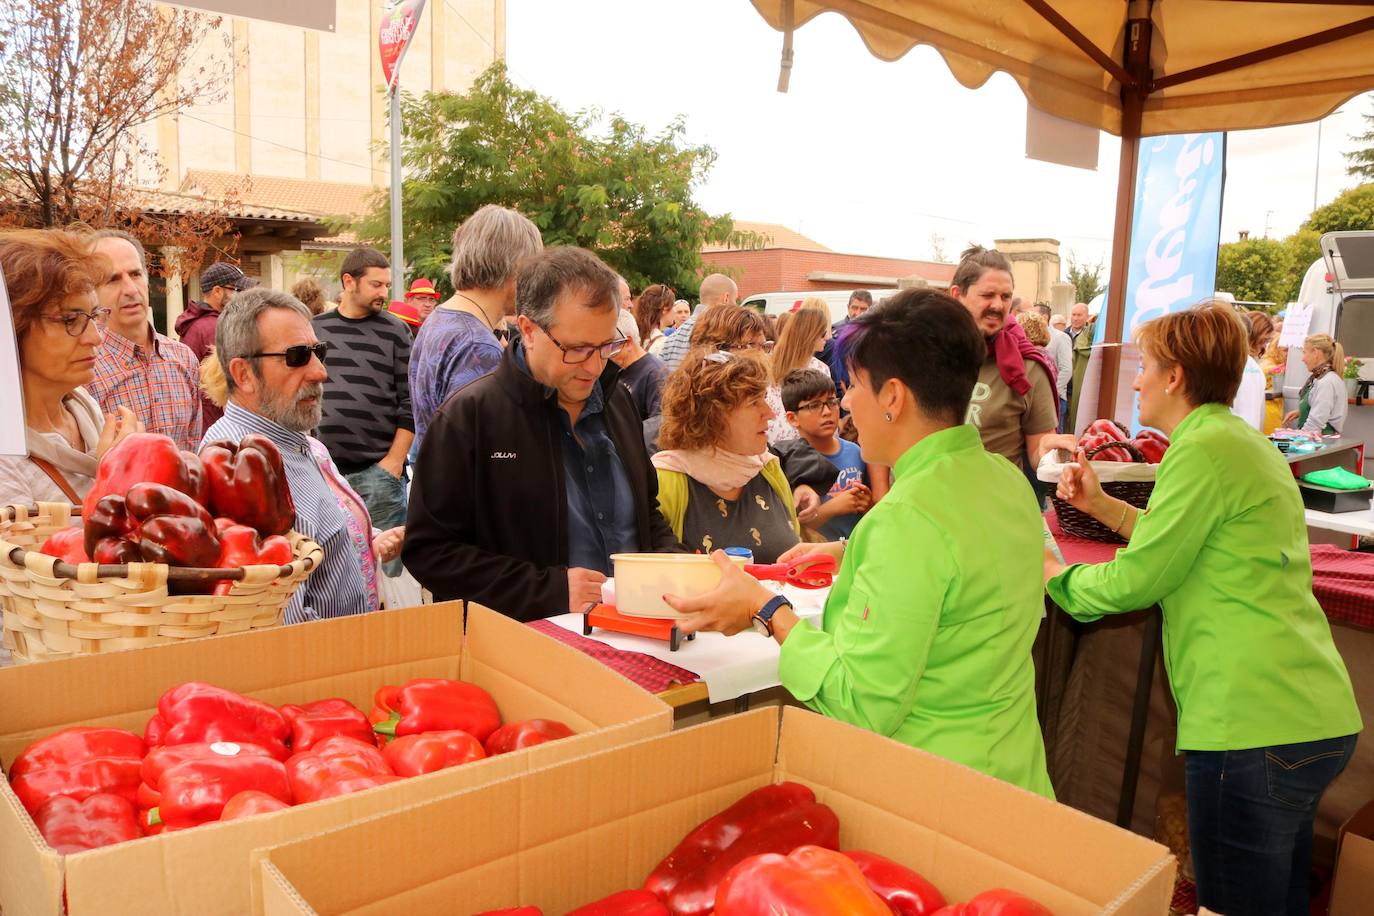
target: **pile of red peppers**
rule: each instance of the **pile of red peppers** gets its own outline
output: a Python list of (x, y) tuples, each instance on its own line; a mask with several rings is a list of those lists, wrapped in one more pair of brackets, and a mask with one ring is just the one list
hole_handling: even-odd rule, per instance
[(186, 682), (164, 692), (142, 735), (116, 728), (71, 727), (31, 744), (8, 768), (11, 786), (51, 848), (69, 854), (155, 834), (278, 811), (286, 807), (336, 797), (572, 735), (563, 723), (541, 719), (503, 723), (493, 698), (479, 686), (455, 679), (425, 678), (379, 689), (371, 717), (344, 698), (331, 698), (280, 707), (206, 683)]
[(1090, 460), (1123, 462), (1128, 463), (1136, 460), (1130, 451), (1119, 446), (1113, 447), (1109, 443), (1127, 442), (1135, 446), (1149, 464), (1160, 464), (1169, 445), (1169, 438), (1161, 432), (1149, 428), (1143, 429), (1139, 435), (1133, 437), (1121, 426), (1109, 419), (1098, 419), (1088, 426), (1079, 440), (1078, 448), (1085, 451), (1101, 446), (1106, 446)]
[[(226, 441), (210, 442), (197, 454), (179, 449), (169, 436), (141, 432), (126, 437), (100, 460), (95, 481), (82, 506), (83, 529), (65, 529), (50, 536), (39, 551), (70, 563), (91, 562), (114, 564), (152, 562), (188, 568), (235, 568), (259, 564), (284, 565), (292, 562), (291, 546), (284, 536), (294, 525), (295, 511), (280, 452), (268, 438), (251, 433), (236, 444)], [(226, 595), (233, 584), (229, 579), (203, 584), (174, 583), (178, 592), (210, 591)]]
[[(625, 890), (573, 910), (570, 916), (774, 916), (1052, 916), (1047, 907), (1006, 889), (989, 890), (964, 903), (949, 905), (936, 887), (912, 869), (876, 853), (854, 850), (839, 852), (839, 820), (829, 807), (817, 801), (809, 787), (784, 781), (755, 790), (691, 830), (647, 877), (641, 888)], [(538, 907), (528, 906), (486, 912), (479, 916), (544, 916)]]

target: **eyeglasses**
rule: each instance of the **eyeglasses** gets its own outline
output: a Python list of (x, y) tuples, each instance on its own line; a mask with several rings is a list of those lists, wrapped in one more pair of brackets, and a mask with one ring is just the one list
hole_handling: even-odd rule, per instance
[(310, 361), (312, 355), (323, 364), (326, 360), (326, 356), (329, 344), (325, 342), (320, 342), (313, 345), (300, 344), (287, 347), (284, 351), (272, 352), (261, 352), (249, 354), (249, 358), (273, 357), (283, 357), (287, 368), (300, 368), (306, 366)]
[(593, 355), (599, 354), (603, 360), (608, 360), (620, 352), (628, 341), (628, 338), (618, 338), (605, 344), (570, 347), (564, 345), (560, 342), (546, 329), (541, 326), (540, 330), (562, 351), (562, 361), (566, 364), (582, 364), (591, 359)]
[(797, 409), (798, 412), (810, 410), (829, 410), (833, 411), (839, 409), (840, 401), (837, 397), (828, 399), (815, 401), (799, 405)]
[(112, 309), (101, 307), (88, 312), (77, 310), (68, 311), (58, 315), (46, 315), (42, 317), (46, 320), (63, 324), (67, 334), (73, 337), (79, 337), (83, 335), (90, 322), (94, 321), (98, 329), (102, 331), (106, 328)]
[(730, 352), (739, 352), (750, 349), (764, 351), (771, 349), (771, 344), (766, 341), (762, 342), (723, 344), (719, 349)]

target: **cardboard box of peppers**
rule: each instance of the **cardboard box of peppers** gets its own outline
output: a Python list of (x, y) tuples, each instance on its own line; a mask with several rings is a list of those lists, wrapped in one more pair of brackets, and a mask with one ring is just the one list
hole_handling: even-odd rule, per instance
[(379, 689), (370, 716), (342, 698), (279, 707), (202, 682), (186, 682), (164, 692), (142, 736), (117, 728), (71, 727), (35, 742), (14, 759), (7, 773), (12, 787), (50, 847), (65, 855), (160, 833), (254, 815), (339, 796), (573, 735), (564, 723), (540, 718), (503, 724), (494, 700), (485, 690), (468, 682), (438, 678), (423, 678)]

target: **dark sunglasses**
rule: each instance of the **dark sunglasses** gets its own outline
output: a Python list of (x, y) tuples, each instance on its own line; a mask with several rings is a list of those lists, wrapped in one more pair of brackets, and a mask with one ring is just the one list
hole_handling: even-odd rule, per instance
[(310, 361), (312, 355), (322, 363), (325, 363), (329, 344), (325, 342), (320, 342), (313, 345), (304, 344), (287, 347), (284, 351), (272, 352), (262, 352), (250, 354), (250, 358), (273, 357), (283, 357), (287, 368), (300, 368), (306, 366)]

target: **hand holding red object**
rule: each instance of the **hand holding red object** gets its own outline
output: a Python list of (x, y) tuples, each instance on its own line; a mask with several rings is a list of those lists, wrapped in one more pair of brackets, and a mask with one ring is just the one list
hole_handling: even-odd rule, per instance
[(233, 796), (223, 807), (219, 820), (223, 822), (273, 812), (291, 807), (290, 803), (258, 790), (245, 790)]
[[(89, 519), (96, 503), (107, 496), (125, 497), (129, 489), (140, 482), (163, 484), (184, 493), (203, 506), (208, 494), (204, 465), (194, 453), (179, 450), (173, 440), (165, 435), (141, 432), (127, 435), (101, 457), (94, 482), (83, 502), (83, 519)], [(92, 548), (88, 543), (87, 552), (94, 556)]]
[(546, 719), (533, 719), (516, 722), (506, 723), (491, 734), (485, 741), (486, 756), (494, 756), (533, 746), (573, 735), (573, 731), (560, 721)]
[(313, 801), (340, 796), (397, 780), (382, 754), (376, 747), (356, 739), (343, 736), (334, 736), (323, 740), (313, 746), (311, 750), (295, 754), (287, 762), (286, 767), (296, 804), (303, 804)]
[(263, 792), (287, 803), (292, 797), (285, 767), (264, 749), (223, 741), (190, 746), (195, 750), (187, 751), (179, 747), (164, 757), (155, 750), (149, 753), (146, 775), (156, 775), (156, 792), (160, 797), (158, 807), (149, 810), (147, 820), (150, 825), (163, 824), (170, 830), (183, 829), (218, 820), (227, 802), (247, 789)]
[(264, 537), (286, 534), (293, 526), (296, 514), (281, 455), (274, 443), (264, 435), (247, 434), (237, 444), (223, 439), (207, 444), (200, 452), (208, 482), (208, 506), (216, 516), (224, 516), (255, 529)]
[(896, 916), (928, 916), (946, 905), (946, 900), (937, 888), (912, 869), (892, 860), (872, 852), (853, 850), (843, 853), (855, 862), (870, 887), (888, 906)]
[(454, 730), (449, 730), (404, 736), (389, 742), (383, 750), (383, 756), (394, 773), (401, 777), (412, 777), (486, 758), (487, 754), (475, 738), (465, 732)]
[(847, 916), (892, 916), (889, 907), (870, 887), (856, 864), (843, 854), (819, 846), (800, 846), (787, 855), (765, 854), (750, 857), (738, 863), (721, 882), (715, 900), (714, 912), (720, 916), (772, 916), (782, 912), (792, 916), (831, 916), (838, 913)]
[(566, 916), (671, 916), (668, 908), (652, 894), (642, 889), (632, 889), (618, 892), (602, 899), (579, 907), (569, 912)]
[(280, 707), (280, 711), (289, 724), (291, 732), (291, 748), (293, 753), (308, 750), (323, 739), (337, 735), (345, 735), (375, 746), (376, 740), (371, 723), (363, 712), (347, 700), (339, 698), (329, 698), (308, 703), (303, 706), (289, 704)]
[(500, 714), (493, 699), (486, 691), (474, 684), (446, 678), (421, 678), (412, 680), (402, 686), (383, 686), (376, 694), (375, 707), (369, 718), (374, 724), (374, 731), (387, 738), (397, 737), (431, 731), (462, 730), (483, 743), (501, 724)]
[(132, 732), (111, 728), (73, 727), (61, 731), (33, 743), (14, 759), (8, 772), (12, 787), (24, 807), (32, 814), (53, 798), (63, 796), (80, 801), (98, 794), (118, 795), (132, 803), (136, 802), (145, 742)]
[(84, 562), (91, 562), (84, 546), (84, 531), (79, 527), (68, 527), (53, 533), (39, 548), (40, 553), (55, 557), (62, 561), (75, 565)]
[(1050, 910), (1037, 902), (1007, 889), (993, 889), (979, 894), (967, 902), (949, 905), (937, 911), (933, 916), (1054, 916)]
[(34, 813), (35, 824), (48, 845), (60, 854), (66, 855), (142, 837), (137, 821), (133, 804), (125, 797), (108, 794), (94, 794), (80, 801), (70, 797), (59, 796), (51, 799)]
[(285, 743), (291, 731), (285, 719), (277, 709), (261, 701), (202, 682), (189, 682), (168, 690), (159, 700), (157, 714), (151, 718), (145, 730), (145, 740), (150, 747), (200, 742), (226, 741), (261, 746), (283, 761), (290, 755)]

